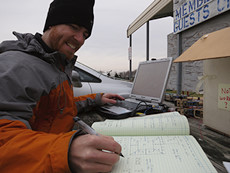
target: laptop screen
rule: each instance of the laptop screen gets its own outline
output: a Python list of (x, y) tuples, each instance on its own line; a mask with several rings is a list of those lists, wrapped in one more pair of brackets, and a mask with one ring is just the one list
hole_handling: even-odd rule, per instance
[(147, 61), (143, 62), (140, 63), (136, 73), (131, 93), (131, 97), (139, 100), (153, 102), (159, 103), (162, 102), (162, 101), (166, 87), (169, 74), (172, 62), (172, 58), (171, 57), (169, 58), (159, 59), (151, 61)]

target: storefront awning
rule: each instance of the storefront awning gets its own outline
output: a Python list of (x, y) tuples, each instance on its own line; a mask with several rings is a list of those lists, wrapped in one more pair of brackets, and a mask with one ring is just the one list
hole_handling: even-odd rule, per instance
[(189, 48), (176, 59), (175, 58), (174, 62), (180, 62), (195, 61), (208, 59), (223, 58), (230, 57), (230, 27), (229, 27), (204, 35)]
[(173, 16), (173, 0), (156, 0), (151, 4), (149, 6), (146, 10), (141, 13), (129, 26), (127, 30), (127, 37), (128, 37), (132, 34), (148, 21), (151, 20), (160, 18), (169, 16)]

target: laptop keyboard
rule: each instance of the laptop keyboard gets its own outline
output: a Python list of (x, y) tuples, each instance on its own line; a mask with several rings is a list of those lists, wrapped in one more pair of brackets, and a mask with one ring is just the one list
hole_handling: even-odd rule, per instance
[[(114, 104), (107, 104), (101, 107), (101, 109), (102, 111), (103, 109), (103, 115), (106, 115), (108, 118), (108, 115), (112, 115), (110, 117), (118, 119), (119, 115), (122, 115), (123, 118), (126, 118), (130, 116), (140, 115), (137, 113), (143, 113), (147, 115), (151, 114), (164, 112), (164, 106), (158, 106), (160, 105), (155, 106), (154, 104), (147, 103), (142, 101), (136, 102), (134, 102), (126, 100), (123, 101), (117, 100), (117, 103), (113, 105)], [(108, 113), (111, 112), (112, 112), (112, 114)], [(125, 113), (125, 117), (123, 116)], [(104, 111), (108, 111), (106, 112), (104, 112)]]
[(141, 103), (140, 101), (140, 104), (138, 103), (126, 101), (119, 101), (119, 99), (115, 105), (118, 106), (125, 108), (129, 110), (133, 110), (137, 109), (137, 111), (140, 110), (146, 109), (147, 108), (147, 104), (146, 106), (143, 102)]

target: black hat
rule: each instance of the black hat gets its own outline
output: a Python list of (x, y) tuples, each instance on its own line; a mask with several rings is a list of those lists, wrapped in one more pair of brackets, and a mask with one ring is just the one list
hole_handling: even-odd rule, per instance
[(94, 19), (93, 8), (95, 1), (96, 0), (54, 0), (50, 5), (46, 20), (45, 26), (43, 32), (44, 32), (51, 26), (57, 25), (60, 24), (77, 24), (77, 25), (85, 27), (88, 31), (89, 35), (88, 38), (91, 34)]

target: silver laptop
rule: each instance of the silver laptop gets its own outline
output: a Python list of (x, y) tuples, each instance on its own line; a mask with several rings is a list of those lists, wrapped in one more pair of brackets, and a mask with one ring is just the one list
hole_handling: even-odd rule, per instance
[(101, 108), (118, 114), (119, 114), (132, 112), (138, 109), (138, 105), (142, 110), (147, 109), (147, 106), (150, 105), (158, 106), (162, 103), (164, 96), (170, 71), (172, 63), (172, 59), (170, 56), (169, 58), (157, 59), (157, 60), (141, 62), (138, 67), (133, 84), (133, 85), (130, 96), (124, 101), (120, 101), (115, 105), (106, 105)]

